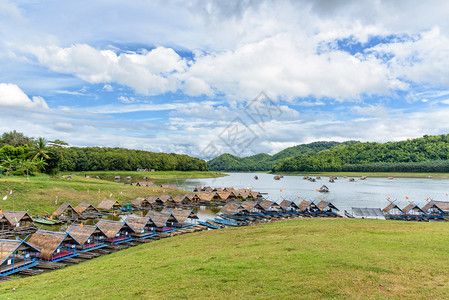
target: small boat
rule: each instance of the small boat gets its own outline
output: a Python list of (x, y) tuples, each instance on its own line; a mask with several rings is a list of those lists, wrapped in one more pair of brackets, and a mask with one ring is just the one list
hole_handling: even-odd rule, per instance
[(259, 179), (257, 175), (255, 175), (254, 178), (256, 180), (258, 180)]
[(35, 223), (47, 225), (53, 225), (59, 223), (59, 221), (55, 221), (47, 219), (41, 218), (33, 218), (33, 222)]
[(239, 226), (239, 223), (221, 218), (215, 217), (213, 221), (220, 224), (228, 226)]
[(273, 178), (275, 179), (273, 180), (280, 180), (281, 177), (277, 175), (276, 174)]
[(206, 226), (212, 229), (218, 229), (221, 227), (205, 222), (201, 221), (197, 221), (197, 223), (201, 225)]

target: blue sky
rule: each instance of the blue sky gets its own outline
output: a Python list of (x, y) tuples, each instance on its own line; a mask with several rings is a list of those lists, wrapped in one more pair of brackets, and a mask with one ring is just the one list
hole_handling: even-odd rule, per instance
[[(0, 132), (17, 130), (29, 136), (61, 139), (75, 146), (99, 146), (122, 147), (162, 152), (184, 153), (205, 158), (227, 152), (244, 156), (264, 152), (273, 154), (289, 146), (321, 140), (391, 141), (449, 132), (449, 4), (445, 1), (313, 1), (309, 0), (287, 1), (138, 1), (0, 1)], [(263, 118), (254, 117), (254, 103), (265, 103), (274, 110)], [(230, 133), (240, 133), (238, 138)]]

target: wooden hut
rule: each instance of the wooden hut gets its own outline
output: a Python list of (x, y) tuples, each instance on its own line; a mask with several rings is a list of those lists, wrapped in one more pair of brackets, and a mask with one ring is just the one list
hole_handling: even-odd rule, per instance
[(36, 227), (34, 225), (33, 220), (29, 214), (25, 211), (10, 211), (0, 210), (0, 226), (2, 233), (10, 232), (14, 232), (16, 233), (20, 231), (26, 232), (30, 233), (36, 231)]
[(305, 215), (314, 215), (318, 214), (319, 210), (315, 203), (311, 202), (313, 201), (308, 201), (304, 200), (297, 206), (299, 206), (300, 214)]
[(131, 234), (133, 237), (141, 239), (145, 239), (156, 236), (154, 229), (156, 226), (149, 216), (142, 217), (134, 216), (128, 216), (125, 222), (133, 231)]
[(251, 217), (264, 217), (265, 215), (265, 211), (264, 209), (258, 202), (254, 201), (245, 201), (241, 203), (241, 206), (245, 208), (249, 213), (248, 216)]
[(67, 259), (73, 257), (77, 256), (78, 254), (75, 248), (79, 243), (71, 237), (68, 233), (64, 232), (57, 232), (42, 230), (38, 230), (30, 237), (27, 243), (40, 251), (38, 258), (46, 261), (55, 262)]
[(145, 216), (149, 216), (155, 225), (156, 227), (153, 229), (158, 232), (170, 232), (176, 230), (175, 225), (177, 222), (176, 218), (170, 213), (159, 212), (153, 211), (148, 211), (147, 215)]
[(97, 226), (80, 224), (76, 224), (78, 225), (73, 225), (68, 228), (67, 231), (70, 235), (79, 245), (75, 246), (78, 251), (85, 252), (90, 251), (101, 248), (106, 246), (105, 242), (106, 234), (101, 231)]
[(241, 203), (235, 202), (229, 202), (220, 210), (220, 214), (224, 216), (225, 217), (232, 218), (237, 220), (241, 220), (249, 218), (248, 216), (250, 213), (247, 209), (242, 206)]
[(211, 192), (213, 191), (213, 188), (209, 186), (207, 187), (203, 187), (201, 190), (201, 191), (210, 193)]
[(263, 200), (258, 202), (263, 209), (265, 214), (274, 216), (277, 215), (282, 215), (283, 213), (282, 209), (279, 204), (278, 204), (275, 202), (267, 200)]
[(230, 192), (224, 191), (217, 191), (216, 193), (218, 196), (220, 200), (220, 201), (225, 202), (229, 199)]
[(214, 195), (213, 193), (201, 192), (199, 193), (196, 194), (196, 195), (198, 198), (200, 203), (203, 204), (207, 205), (211, 203), (213, 199)]
[(30, 268), (38, 265), (37, 258), (40, 251), (34, 247), (22, 240), (18, 239), (13, 240), (9, 239), (0, 239), (0, 276), (7, 276)]
[(151, 208), (152, 206), (150, 202), (146, 199), (145, 198), (141, 198), (139, 197), (132, 201), (132, 206), (137, 209), (142, 209)]
[(409, 204), (401, 210), (404, 212), (405, 220), (412, 221), (422, 221), (427, 220), (427, 217), (426, 212), (415, 204), (413, 203), (409, 203)]
[(149, 202), (152, 208), (153, 207), (161, 207), (165, 204), (164, 203), (159, 197), (152, 196), (150, 196), (144, 199)]
[(131, 228), (125, 222), (121, 221), (117, 221), (103, 220), (104, 219), (97, 221), (96, 225), (106, 236), (105, 242), (111, 244), (118, 244), (132, 241), (134, 240), (131, 234), (135, 231)]
[(74, 208), (81, 218), (92, 219), (98, 218), (99, 214), (100, 216), (100, 211), (92, 205), (84, 202), (83, 202)]
[(71, 222), (79, 219), (80, 215), (69, 203), (65, 202), (51, 215), (52, 219), (56, 219), (65, 222)]
[(101, 211), (111, 211), (122, 210), (123, 207), (122, 206), (118, 201), (114, 200), (104, 200), (96, 207)]
[(252, 198), (257, 199), (258, 199), (262, 198), (262, 194), (260, 192), (256, 192), (252, 191), (251, 194)]
[(443, 209), (444, 214), (449, 214), (449, 202), (447, 201), (442, 201), (432, 200), (429, 202), (433, 202), (432, 203), (437, 205), (442, 211)]
[[(176, 220), (178, 224), (175, 224), (175, 226), (185, 227), (189, 227), (192, 226), (192, 221), (195, 220), (199, 219), (197, 215), (192, 211), (194, 210), (171, 209), (164, 209), (160, 212), (165, 213), (169, 213), (173, 215), (173, 216)], [(190, 222), (191, 223), (186, 223), (187, 218), (188, 220), (189, 218)]]
[(324, 201), (320, 201), (317, 205), (319, 212), (320, 215), (329, 216), (338, 216), (339, 209), (336, 207), (330, 202)]
[(169, 195), (160, 195), (162, 196), (158, 197), (163, 203), (163, 206), (173, 207), (175, 206), (175, 202), (173, 198)]
[(300, 213), (300, 209), (299, 207), (295, 202), (287, 200), (283, 200), (279, 205), (285, 214), (289, 214), (291, 215)]
[(173, 198), (175, 205), (188, 205), (190, 202), (190, 197), (189, 197), (185, 195), (178, 195)]
[(390, 203), (389, 205), (385, 207), (382, 211), (385, 213), (385, 217), (386, 219), (399, 220), (404, 220), (405, 216), (404, 212), (395, 204), (394, 203)]
[(444, 220), (444, 211), (440, 208), (438, 204), (433, 201), (429, 201), (427, 204), (422, 207), (422, 210), (427, 213), (426, 214), (428, 219), (437, 220)]

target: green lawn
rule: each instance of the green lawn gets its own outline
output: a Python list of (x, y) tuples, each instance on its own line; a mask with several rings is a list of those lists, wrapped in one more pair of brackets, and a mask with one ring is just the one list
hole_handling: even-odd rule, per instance
[(332, 176), (341, 177), (345, 176), (350, 177), (359, 177), (363, 176), (372, 177), (390, 177), (413, 178), (426, 178), (430, 177), (432, 178), (449, 179), (449, 173), (411, 173), (389, 172), (281, 172), (274, 174), (293, 175), (316, 176)]
[(383, 299), (387, 298), (442, 299), (449, 295), (449, 227), (447, 223), (421, 223), (392, 221), (341, 219), (306, 219), (279, 222), (262, 225), (187, 234), (142, 245), (105, 256), (64, 269), (33, 277), (0, 283), (0, 294), (2, 299), (44, 299), (51, 298), (96, 299), (104, 298), (121, 299), (173, 299), (186, 298), (245, 299), (249, 298), (270, 299), (325, 298), (358, 299), (362, 298)]
[[(95, 206), (100, 203), (103, 199), (114, 199), (123, 204), (129, 203), (137, 197), (146, 197), (153, 195), (169, 194), (173, 196), (178, 195), (183, 195), (187, 191), (163, 189), (159, 187), (139, 187), (128, 185), (121, 185), (110, 180), (96, 179), (94, 177), (99, 174), (100, 177), (107, 179), (105, 175), (109, 174), (113, 179), (114, 174), (125, 176), (134, 176), (135, 173), (142, 173), (140, 172), (104, 172), (100, 173), (88, 172), (92, 178), (85, 178), (84, 173), (80, 173), (68, 180), (59, 176), (53, 177), (43, 174), (38, 174), (38, 176), (30, 176), (27, 182), (26, 177), (10, 176), (4, 176), (0, 178), (0, 209), (9, 210), (27, 210), (33, 214), (41, 214), (52, 213), (64, 202), (68, 202), (74, 206), (82, 202), (87, 202)], [(154, 177), (158, 177), (158, 179), (183, 178), (191, 178), (206, 177), (207, 175), (214, 176), (215, 172), (154, 172)], [(1, 200), (6, 194), (8, 197), (6, 201)], [(12, 195), (9, 195), (9, 190), (13, 191)], [(58, 204), (54, 204), (57, 196)]]

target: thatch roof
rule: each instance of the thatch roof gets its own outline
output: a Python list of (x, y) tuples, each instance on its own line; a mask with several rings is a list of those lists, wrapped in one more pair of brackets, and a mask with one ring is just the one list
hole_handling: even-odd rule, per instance
[(296, 206), (296, 203), (292, 201), (287, 200), (283, 200), (279, 205), (283, 210), (285, 210), (290, 207), (295, 208), (293, 209), (297, 209), (299, 208), (297, 204)]
[(197, 193), (196, 195), (199, 199), (200, 201), (207, 202), (211, 202), (214, 196), (214, 193), (213, 193), (199, 192), (201, 193)]
[(98, 213), (100, 213), (100, 211), (92, 205), (87, 203), (82, 202), (77, 206), (74, 208), (80, 215), (86, 211), (90, 212), (94, 211)]
[(427, 203), (429, 204), (431, 203), (437, 205), (440, 209), (446, 212), (448, 212), (449, 210), (449, 202), (447, 201), (443, 201), (431, 200), (431, 201)]
[(50, 260), (53, 254), (60, 245), (64, 242), (70, 241), (78, 242), (71, 237), (68, 233), (56, 232), (42, 230), (38, 230), (31, 236), (27, 242), (28, 244), (42, 252), (39, 256), (41, 259)]
[(6, 219), (8, 223), (15, 227), (18, 223), (23, 222), (33, 222), (33, 221), (30, 215), (25, 211), (7, 211), (3, 210), (1, 215), (0, 216), (2, 216)]
[(79, 216), (81, 215), (69, 204), (70, 203), (64, 202), (52, 215), (53, 217), (57, 217), (64, 213), (67, 210), (71, 210), (76, 214)]
[(188, 197), (184, 195), (178, 195), (173, 198), (173, 199), (175, 203), (182, 203), (186, 204), (190, 202), (190, 201), (189, 197)]
[(433, 201), (429, 201), (431, 202), (427, 202), (422, 208), (422, 210), (426, 212), (430, 210), (432, 208), (433, 208), (441, 212), (443, 212), (443, 211), (439, 206), (438, 204)]
[(147, 201), (151, 204), (155, 203), (158, 199), (159, 198), (154, 196), (150, 196), (144, 199)]
[(93, 234), (101, 233), (103, 236), (107, 236), (96, 226), (92, 225), (84, 225), (84, 223), (82, 228), (79, 224), (76, 225), (72, 225), (65, 231), (68, 232), (73, 239), (81, 245), (84, 245)]
[[(121, 221), (117, 221), (103, 220), (104, 219), (97, 221), (96, 225), (108, 238), (112, 238), (116, 236), (122, 229), (125, 225), (128, 229), (130, 227), (124, 223), (126, 222)], [(132, 230), (131, 227), (130, 230)]]
[(147, 199), (143, 198), (135, 198), (137, 199), (133, 200), (131, 204), (134, 206), (150, 206), (151, 204)]
[(146, 226), (150, 225), (154, 225), (154, 223), (149, 216), (144, 217), (132, 216), (128, 216), (125, 222), (133, 231), (137, 233), (141, 233), (145, 228)]
[(104, 200), (96, 207), (100, 210), (109, 210), (115, 208), (121, 208), (122, 206), (118, 201), (114, 200)]
[(162, 227), (166, 226), (167, 222), (175, 222), (177, 221), (175, 217), (170, 213), (166, 213), (153, 211), (148, 211), (147, 215), (145, 216), (149, 216), (154, 223), (157, 227)]
[(220, 199), (223, 200), (227, 200), (229, 198), (230, 192), (224, 191), (218, 191), (216, 192)]
[(167, 213), (171, 213), (176, 219), (179, 223), (181, 223), (185, 222), (187, 218), (196, 219), (198, 219), (198, 216), (191, 210), (172, 209), (164, 209), (160, 212)]
[(330, 202), (324, 201), (320, 201), (316, 206), (322, 211), (328, 207), (332, 209), (334, 209), (338, 211), (339, 211), (338, 208), (337, 208)]
[(280, 209), (281, 207), (275, 202), (267, 200), (263, 200), (259, 202), (259, 204), (264, 210), (273, 209)]
[(0, 265), (1, 265), (17, 250), (28, 249), (30, 248), (36, 252), (40, 252), (40, 251), (22, 240), (18, 239), (17, 240), (5, 239), (0, 239)]
[(383, 209), (382, 210), (382, 211), (387, 212), (388, 212), (393, 209), (397, 209), (401, 212), (403, 213), (402, 209), (399, 208), (396, 204), (392, 203), (391, 202), (388, 206)]
[(263, 197), (261, 196), (263, 195), (259, 192), (251, 192), (252, 197), (257, 198)]
[(312, 203), (313, 202), (309, 201), (303, 200), (304, 201), (300, 201), (302, 202), (298, 205), (300, 209), (300, 211), (304, 212)]
[(258, 202), (254, 201), (245, 201), (241, 203), (241, 207), (242, 205), (247, 211), (251, 211), (253, 209), (259, 209), (263, 210), (263, 208)]
[(220, 211), (220, 213), (225, 214), (235, 214), (245, 212), (249, 213), (249, 211), (243, 207), (240, 203), (234, 202), (228, 202)]
[(162, 195), (159, 197), (157, 198), (160, 199), (163, 203), (168, 202), (172, 202), (174, 201), (172, 197), (169, 195)]
[(177, 185), (173, 184), (162, 184), (161, 186), (162, 188), (173, 189), (178, 189)]
[(410, 212), (411, 210), (416, 211), (418, 211), (422, 213), (425, 213), (423, 209), (419, 208), (416, 204), (412, 203), (410, 203), (405, 207), (403, 207), (405, 208), (401, 210), (406, 214)]

